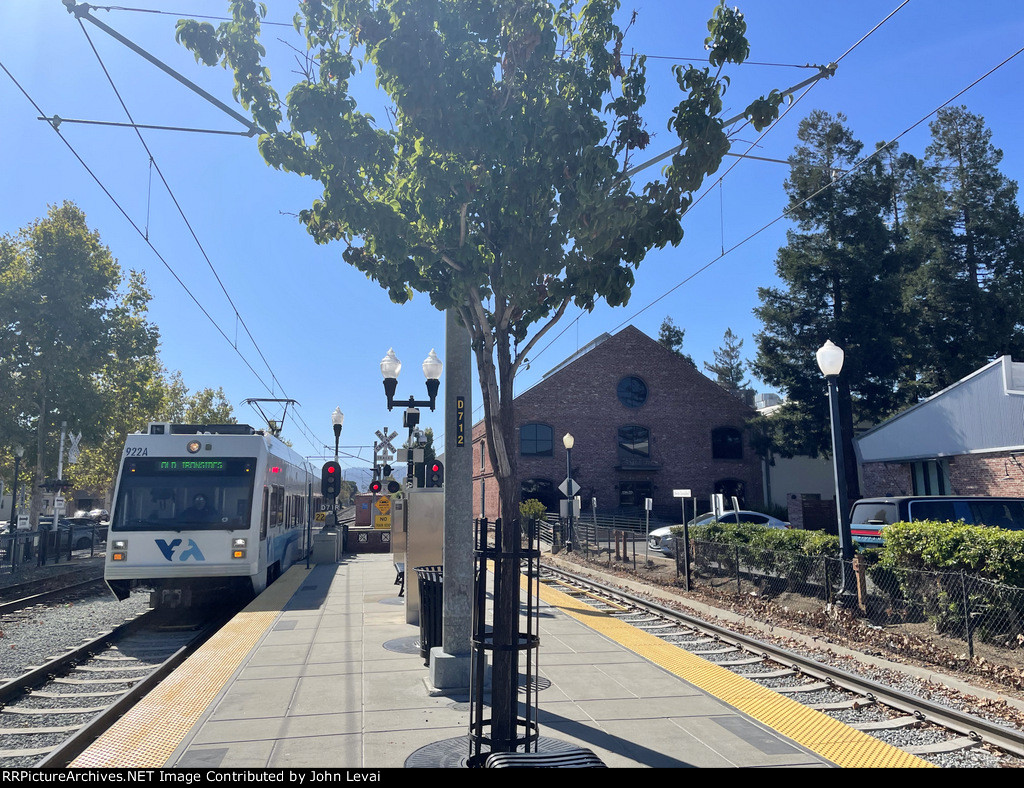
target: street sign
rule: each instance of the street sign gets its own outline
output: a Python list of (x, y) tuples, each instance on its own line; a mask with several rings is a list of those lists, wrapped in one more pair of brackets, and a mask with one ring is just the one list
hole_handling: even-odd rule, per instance
[(688, 498), (692, 497), (692, 491), (689, 489), (673, 489), (673, 497), (680, 498)]
[(374, 529), (391, 529), (391, 514), (382, 514), (380, 515), (376, 515), (374, 519)]
[(66, 503), (64, 498), (58, 495), (54, 500), (54, 512), (57, 517), (61, 516), (65, 513), (66, 507)]
[(326, 511), (319, 511), (314, 514), (314, 522), (324, 522), (326, 519)]
[(375, 505), (381, 515), (389, 515), (391, 510), (392, 503), (390, 498), (386, 497), (382, 497), (375, 500)]
[(580, 489), (580, 485), (568, 478), (559, 485), (558, 489), (564, 496), (571, 497), (575, 496)]
[(383, 432), (379, 430), (375, 432), (376, 435), (380, 441), (380, 448), (386, 452), (394, 452), (394, 447), (391, 442), (398, 434), (396, 430), (387, 435), (386, 428)]

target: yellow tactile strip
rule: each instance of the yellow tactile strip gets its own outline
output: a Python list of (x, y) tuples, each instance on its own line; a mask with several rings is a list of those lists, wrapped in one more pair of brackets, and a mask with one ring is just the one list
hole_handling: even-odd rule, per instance
[(69, 765), (74, 768), (162, 768), (251, 650), (280, 614), (280, 610), (307, 576), (306, 568), (295, 565), (189, 658), (174, 672)]
[(541, 584), (539, 593), (542, 600), (629, 649), (841, 767), (927, 768), (934, 765), (914, 755), (907, 753), (833, 719), (823, 713), (805, 707), (796, 701), (760, 685), (595, 609), (545, 584)]

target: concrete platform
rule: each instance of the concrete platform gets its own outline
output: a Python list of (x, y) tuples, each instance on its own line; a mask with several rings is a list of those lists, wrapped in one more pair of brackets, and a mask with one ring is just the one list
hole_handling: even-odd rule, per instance
[[(469, 694), (441, 694), (432, 688), (418, 648), (418, 627), (406, 623), (390, 555), (360, 554), (331, 565), (293, 567), (221, 633), (188, 660), (152, 699), (137, 707), (71, 765), (75, 766), (149, 768), (172, 767), (378, 769), (409, 767), (461, 767), (469, 754)], [(838, 762), (801, 744), (682, 677), (678, 668), (660, 666), (649, 644), (638, 646), (611, 629), (604, 632), (587, 625), (588, 613), (541, 598), (537, 681), (540, 733), (544, 746), (579, 746), (593, 751), (608, 767), (829, 767)]]

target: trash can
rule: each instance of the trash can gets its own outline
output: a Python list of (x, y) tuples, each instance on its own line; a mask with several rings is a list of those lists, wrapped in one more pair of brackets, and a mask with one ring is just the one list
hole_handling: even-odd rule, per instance
[(424, 566), (414, 568), (418, 576), (420, 632), (420, 655), (424, 660), (424, 665), (429, 665), (430, 648), (442, 645), (443, 607), (443, 566)]

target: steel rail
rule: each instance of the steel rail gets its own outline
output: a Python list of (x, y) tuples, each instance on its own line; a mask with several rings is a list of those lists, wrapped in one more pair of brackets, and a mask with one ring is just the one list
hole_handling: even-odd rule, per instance
[(51, 600), (69, 593), (73, 593), (104, 582), (101, 575), (80, 582), (5, 602), (0, 603), (0, 615), (11, 613), (29, 606)]
[(229, 620), (231, 616), (227, 615), (206, 626), (191, 640), (182, 646), (144, 678), (130, 688), (107, 708), (88, 721), (76, 732), (35, 764), (35, 768), (66, 768), (120, 718), (168, 676)]
[(650, 609), (700, 630), (738, 648), (788, 666), (808, 676), (869, 698), (903, 712), (993, 746), (1019, 757), (1024, 757), (1024, 731), (1017, 731), (970, 714), (946, 707), (915, 695), (881, 685), (877, 682), (822, 663), (694, 616), (642, 598), (589, 577), (549, 565), (544, 567), (546, 571), (571, 578), (575, 582), (588, 584), (612, 596), (616, 596), (640, 607)]

